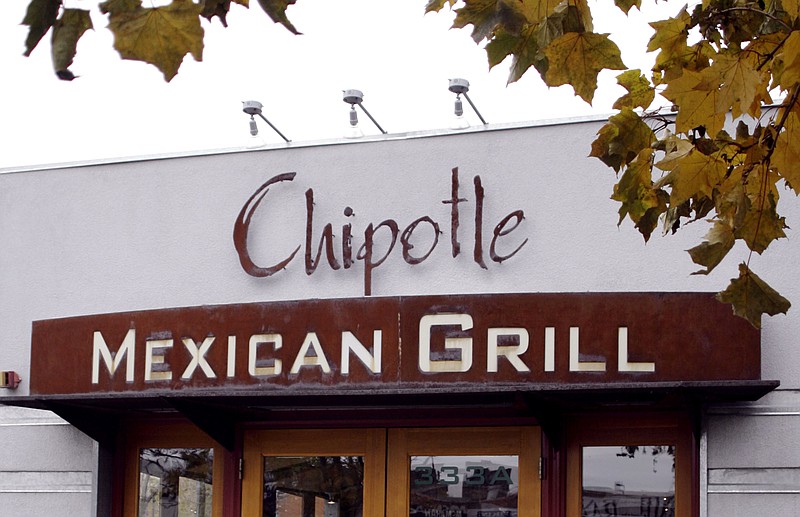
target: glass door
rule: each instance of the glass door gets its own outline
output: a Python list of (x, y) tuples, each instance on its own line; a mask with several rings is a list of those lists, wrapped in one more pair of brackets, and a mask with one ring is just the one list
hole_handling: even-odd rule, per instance
[(488, 427), (481, 428), (395, 429), (389, 431), (387, 507), (387, 517), (534, 517), (540, 515), (540, 482), (538, 474), (541, 441), (538, 427)]
[(242, 515), (249, 517), (346, 517), (383, 516), (384, 509), (386, 432), (382, 429), (355, 430), (347, 429), (330, 430), (277, 430), (253, 431), (246, 434), (244, 446), (244, 465), (242, 485)]
[(538, 468), (541, 438), (539, 429), (534, 427), (333, 430), (276, 430), (247, 432), (245, 436), (242, 517), (536, 517), (540, 516), (541, 492)]

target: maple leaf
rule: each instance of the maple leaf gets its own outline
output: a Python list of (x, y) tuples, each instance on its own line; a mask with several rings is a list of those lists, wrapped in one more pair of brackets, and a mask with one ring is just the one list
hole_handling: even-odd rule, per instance
[(782, 55), (783, 69), (780, 79), (780, 84), (785, 90), (789, 90), (800, 82), (800, 31), (793, 31), (784, 42)]
[(716, 156), (709, 156), (693, 148), (688, 154), (674, 158), (666, 158), (655, 165), (659, 168), (670, 172), (655, 185), (659, 188), (667, 185), (671, 186), (670, 200), (672, 205), (678, 205), (700, 194), (705, 197), (711, 197), (715, 186), (721, 182), (725, 175), (727, 168), (727, 164)]
[(776, 209), (779, 194), (775, 186), (777, 179), (777, 173), (766, 169), (766, 164), (761, 164), (751, 170), (745, 179), (744, 188), (747, 199), (741, 225), (736, 228), (734, 233), (737, 238), (744, 240), (750, 249), (760, 254), (776, 239), (785, 237), (785, 218), (778, 216)]
[(779, 313), (785, 314), (791, 306), (790, 302), (751, 271), (743, 262), (739, 267), (739, 276), (732, 280), (727, 289), (717, 294), (717, 299), (722, 302), (731, 304), (735, 314), (747, 319), (754, 327), (761, 328), (761, 315), (766, 314), (772, 316)]
[(621, 202), (618, 225), (620, 225), (627, 215), (634, 222), (636, 227), (647, 241), (658, 223), (659, 216), (667, 210), (668, 194), (663, 190), (654, 188), (652, 177), (652, 159), (654, 150), (650, 148), (645, 148), (639, 154), (636, 159), (631, 162), (615, 186), (611, 199)]
[(637, 7), (637, 9), (641, 9), (641, 0), (615, 0), (615, 5), (619, 8), (627, 15), (629, 11), (633, 6)]
[(65, 9), (61, 17), (55, 22), (52, 38), (51, 52), (53, 64), (57, 75), (63, 79), (70, 80), (75, 77), (69, 70), (76, 53), (77, 42), (87, 29), (93, 28), (89, 11), (77, 9)]
[(527, 21), (519, 6), (519, 0), (465, 0), (464, 6), (455, 10), (456, 17), (453, 23), (453, 28), (463, 28), (470, 24), (473, 25), (472, 39), (477, 43), (485, 39), (489, 39), (498, 27), (502, 28), (511, 33), (518, 33)]
[(797, 19), (800, 15), (800, 1), (796, 0), (781, 0), (781, 4), (783, 9), (788, 14), (790, 18)]
[(655, 31), (648, 43), (647, 49), (650, 53), (659, 49), (668, 54), (686, 47), (689, 27), (691, 22), (691, 18), (685, 6), (675, 17), (660, 21), (650, 23), (650, 25)]
[(629, 93), (621, 97), (614, 103), (613, 108), (616, 109), (640, 107), (644, 109), (648, 108), (654, 99), (655, 95), (655, 90), (651, 85), (649, 80), (641, 73), (639, 69), (631, 69), (617, 76), (617, 82), (626, 89)]
[(784, 125), (784, 131), (780, 133), (776, 143), (774, 152), (772, 156), (772, 164), (780, 175), (783, 177), (796, 194), (800, 194), (800, 116), (795, 112), (789, 112)]
[(662, 95), (678, 106), (678, 112), (676, 118), (676, 131), (686, 133), (697, 127), (703, 127), (712, 135), (716, 135), (723, 127), (727, 111), (717, 109), (720, 104), (719, 78), (700, 72), (684, 69), (683, 74), (678, 78), (670, 82)]
[(203, 40), (204, 31), (200, 25), (199, 17), (202, 7), (189, 0), (174, 0), (168, 6), (153, 8), (142, 8), (140, 3), (137, 8), (128, 10), (122, 8), (119, 4), (106, 3), (106, 8), (110, 14), (110, 27), (115, 36), (114, 46), (123, 58), (148, 62), (159, 68), (167, 81), (171, 80), (177, 72), (186, 54), (190, 52), (197, 62), (202, 60)]
[(511, 54), (513, 59), (509, 74), (508, 83), (516, 81), (532, 66), (545, 59), (537, 42), (537, 38), (532, 27), (527, 27), (518, 36), (502, 29), (496, 31), (493, 38), (485, 47), (490, 68), (494, 67)]
[(211, 21), (215, 16), (219, 18), (222, 25), (227, 28), (227, 14), (230, 9), (230, 4), (233, 2), (249, 8), (249, 0), (206, 0), (202, 3), (203, 9), (200, 15)]
[(600, 71), (604, 69), (620, 70), (625, 68), (620, 56), (620, 51), (616, 44), (608, 38), (608, 34), (582, 33), (569, 32), (563, 35), (551, 43), (544, 51), (549, 63), (549, 67), (544, 78), (548, 86), (572, 85), (576, 94), (590, 104), (597, 86), (597, 77)]
[(656, 138), (651, 128), (643, 121), (639, 115), (629, 108), (624, 108), (620, 113), (609, 118), (609, 122), (598, 131), (598, 137), (592, 144), (590, 155), (598, 158), (609, 166), (618, 171), (625, 165), (635, 160), (642, 150), (649, 148)]
[[(536, 25), (547, 17), (556, 12), (558, 8), (564, 6), (566, 2), (562, 0), (518, 0), (512, 4), (516, 5), (529, 24)], [(581, 2), (574, 2), (574, 5), (581, 7)], [(586, 8), (588, 12), (588, 5)]]
[(509, 73), (508, 82), (509, 84), (520, 79), (527, 70), (532, 66), (540, 70), (543, 65), (546, 71), (546, 60), (539, 44), (539, 40), (533, 32), (533, 28), (527, 28), (517, 40), (518, 44), (513, 51), (513, 58)]
[(451, 7), (456, 4), (457, 0), (429, 0), (425, 7), (425, 13), (432, 12), (438, 12), (447, 4)]
[(274, 22), (282, 25), (292, 33), (296, 35), (301, 35), (289, 20), (286, 14), (286, 10), (289, 5), (295, 4), (296, 0), (258, 0), (259, 4), (264, 11)]
[(706, 235), (703, 242), (699, 245), (688, 250), (693, 262), (699, 265), (705, 266), (705, 269), (697, 271), (691, 274), (709, 274), (724, 258), (733, 247), (735, 240), (732, 228), (727, 224), (719, 220), (715, 220), (711, 229)]
[(727, 112), (730, 108), (733, 118), (738, 118), (744, 113), (757, 118), (760, 114), (761, 103), (772, 103), (768, 90), (770, 75), (766, 70), (758, 71), (759, 64), (756, 54), (741, 51), (720, 53), (706, 73), (719, 75), (721, 86), (716, 109), (720, 112)]
[(24, 55), (29, 56), (42, 38), (47, 33), (57, 20), (59, 9), (61, 5), (61, 0), (32, 0), (27, 8), (26, 14), (21, 24), (30, 26), (25, 44), (26, 48)]

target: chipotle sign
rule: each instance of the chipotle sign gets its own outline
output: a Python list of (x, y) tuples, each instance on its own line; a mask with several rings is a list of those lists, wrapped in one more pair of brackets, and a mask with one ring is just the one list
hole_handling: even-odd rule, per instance
[[(271, 189), (279, 189), (281, 184), (295, 180), (296, 172), (288, 172), (271, 177), (257, 189), (244, 204), (234, 224), (233, 239), (241, 266), (246, 273), (255, 277), (269, 277), (282, 271), (293, 261), (300, 250), (304, 249), (305, 274), (312, 275), (324, 259), (332, 270), (349, 269), (359, 260), (363, 263), (365, 296), (371, 296), (373, 272), (391, 255), (398, 243), (403, 260), (410, 265), (417, 265), (428, 259), (439, 244), (439, 237), (442, 232), (440, 222), (428, 215), (422, 215), (402, 229), (396, 220), (391, 218), (378, 222), (370, 222), (359, 236), (349, 219), (335, 231), (341, 236), (337, 243), (333, 223), (325, 223), (318, 239), (314, 229), (315, 193), (310, 187), (305, 193), (306, 220), (304, 241), (284, 257), (275, 257), (270, 264), (257, 264), (251, 254), (250, 245), (259, 235), (251, 235), (250, 227), (253, 217), (263, 205), (268, 204), (267, 195)], [(473, 231), (470, 236), (473, 260), (481, 269), (488, 269), (487, 258), (493, 263), (500, 263), (515, 256), (528, 242), (527, 238), (508, 235), (519, 228), (525, 217), (523, 210), (513, 210), (497, 221), (490, 237), (483, 234), (485, 192), (480, 175), (473, 176), (472, 197), (462, 197), (458, 168), (453, 168), (451, 176), (449, 196), (441, 200), (449, 220), (450, 248), (453, 258), (461, 253), (463, 235), (459, 233), (462, 218), (460, 205), (469, 204), (474, 217)], [(348, 219), (354, 215), (353, 207), (345, 206), (342, 214)], [(511, 251), (500, 252), (498, 244), (502, 241)]]
[(279, 390), (295, 385), (318, 385), (334, 389), (369, 384), (371, 388), (457, 383), (521, 383), (554, 384), (667, 381), (756, 380), (760, 378), (759, 333), (708, 293), (593, 293), (589, 294), (515, 294), (361, 298), (208, 306), (86, 316), (33, 322), (32, 340), (31, 395), (203, 388), (216, 387)]

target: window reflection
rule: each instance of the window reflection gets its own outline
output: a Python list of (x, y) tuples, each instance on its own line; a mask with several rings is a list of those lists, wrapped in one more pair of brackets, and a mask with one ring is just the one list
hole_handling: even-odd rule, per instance
[(140, 482), (138, 517), (212, 517), (212, 492), (213, 448), (148, 448), (140, 450), (139, 459)]
[(412, 456), (410, 464), (410, 517), (516, 517), (518, 505), (518, 456)]
[(670, 446), (625, 446), (583, 447), (582, 454), (582, 512), (584, 517), (670, 517), (674, 514), (675, 492), (675, 446)]
[(359, 456), (312, 456), (308, 457), (264, 457), (264, 494), (263, 517), (360, 517), (363, 512), (363, 488), (364, 458)]

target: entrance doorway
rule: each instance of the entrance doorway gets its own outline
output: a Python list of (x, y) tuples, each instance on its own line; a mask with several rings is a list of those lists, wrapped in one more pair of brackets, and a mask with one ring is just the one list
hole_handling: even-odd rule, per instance
[(242, 517), (462, 517), (540, 517), (541, 489), (538, 473), (541, 439), (538, 427), (485, 427), (478, 428), (339, 429), (331, 430), (262, 430), (246, 432), (244, 440), (244, 462), (242, 486)]

